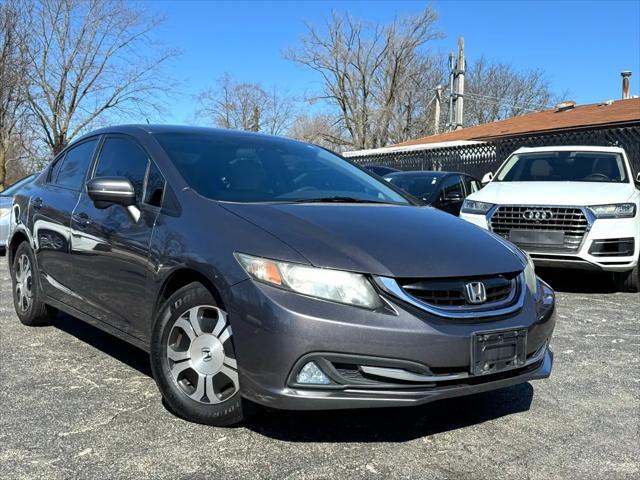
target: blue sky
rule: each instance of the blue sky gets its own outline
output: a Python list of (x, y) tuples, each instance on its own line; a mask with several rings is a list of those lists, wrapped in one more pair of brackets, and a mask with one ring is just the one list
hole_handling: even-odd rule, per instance
[[(620, 98), (620, 70), (632, 70), (631, 94), (640, 95), (640, 0), (614, 1), (450, 1), (431, 2), (441, 17), (437, 25), (447, 38), (432, 43), (432, 49), (444, 52), (455, 49), (457, 36), (464, 36), (467, 55), (470, 60), (482, 54), (490, 58), (510, 63), (520, 69), (542, 68), (556, 93), (569, 90), (570, 98), (582, 104)], [(225, 71), (244, 81), (257, 81), (268, 87), (275, 85), (297, 95), (319, 88), (316, 75), (284, 59), (281, 52), (296, 43), (305, 31), (305, 21), (318, 25), (333, 10), (350, 12), (354, 17), (387, 23), (397, 15), (418, 13), (427, 3), (419, 1), (273, 1), (269, 2), (157, 1), (139, 1), (139, 5), (150, 13), (162, 15), (167, 19), (158, 35), (167, 46), (178, 48), (183, 54), (168, 67), (168, 73), (179, 81), (179, 93), (170, 99), (167, 115), (161, 121), (168, 123), (191, 123), (196, 106), (192, 96), (215, 82)]]

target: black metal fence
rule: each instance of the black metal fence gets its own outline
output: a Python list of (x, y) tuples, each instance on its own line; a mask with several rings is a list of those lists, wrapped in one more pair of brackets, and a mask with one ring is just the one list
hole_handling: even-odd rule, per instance
[(626, 127), (580, 130), (575, 130), (558, 133), (503, 138), (479, 144), (417, 150), (406, 152), (395, 152), (354, 157), (349, 158), (359, 164), (380, 164), (404, 170), (439, 170), (464, 172), (480, 178), (489, 171), (495, 171), (504, 160), (515, 150), (521, 147), (528, 147), (566, 145), (618, 146), (624, 148), (631, 161), (635, 174), (640, 171), (640, 124)]

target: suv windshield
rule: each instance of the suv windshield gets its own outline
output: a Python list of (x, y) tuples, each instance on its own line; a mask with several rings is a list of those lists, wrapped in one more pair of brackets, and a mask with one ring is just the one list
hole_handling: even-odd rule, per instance
[(513, 155), (496, 175), (496, 181), (554, 181), (577, 182), (612, 182), (619, 183), (629, 181), (622, 157), (618, 153), (596, 152), (562, 151), (548, 152), (525, 153)]
[(155, 136), (188, 184), (201, 195), (216, 200), (236, 202), (297, 202), (314, 201), (375, 202), (409, 204), (408, 200), (394, 190), (338, 156), (318, 147), (289, 140), (263, 136), (231, 133), (208, 132), (204, 133), (159, 133)]

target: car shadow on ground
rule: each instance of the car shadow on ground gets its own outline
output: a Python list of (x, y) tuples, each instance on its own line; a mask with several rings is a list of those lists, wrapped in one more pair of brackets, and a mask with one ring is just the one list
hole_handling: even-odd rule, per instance
[(531, 384), (525, 383), (497, 390), (463, 397), (442, 400), (417, 407), (400, 407), (396, 408), (320, 411), (283, 411), (269, 410), (252, 417), (244, 426), (269, 438), (292, 442), (404, 442), (443, 432), (459, 429), (520, 412), (529, 411), (534, 391)]
[(566, 269), (536, 268), (536, 273), (556, 291), (566, 293), (616, 293), (616, 286), (613, 280), (613, 276), (611, 272), (588, 271), (573, 269)]
[(86, 343), (117, 360), (145, 375), (151, 377), (152, 375), (149, 358), (147, 353), (135, 346), (128, 343), (68, 314), (59, 313), (53, 323), (53, 326), (85, 343)]

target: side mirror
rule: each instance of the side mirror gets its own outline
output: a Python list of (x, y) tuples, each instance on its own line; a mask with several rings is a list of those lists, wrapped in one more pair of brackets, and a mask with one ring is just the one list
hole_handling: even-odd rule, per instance
[(135, 205), (136, 201), (135, 189), (129, 179), (122, 177), (99, 177), (91, 180), (87, 183), (87, 191), (89, 196), (94, 202), (97, 208), (106, 208), (111, 205), (116, 204), (128, 207)]
[(484, 175), (481, 181), (481, 182), (483, 186), (491, 182), (493, 178), (493, 172), (488, 172), (488, 173)]
[(463, 195), (459, 192), (453, 192), (448, 195), (443, 196), (443, 201), (450, 203), (458, 202), (463, 200)]

